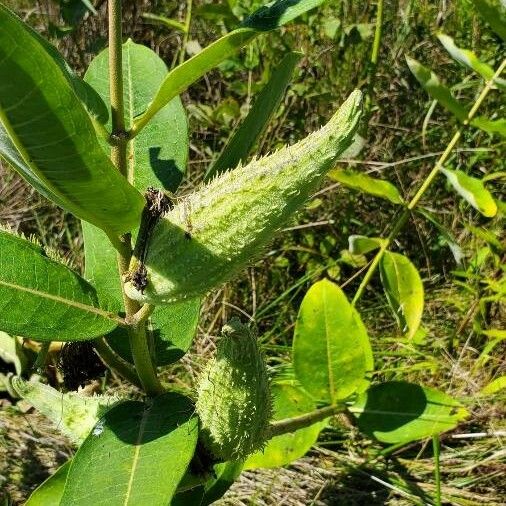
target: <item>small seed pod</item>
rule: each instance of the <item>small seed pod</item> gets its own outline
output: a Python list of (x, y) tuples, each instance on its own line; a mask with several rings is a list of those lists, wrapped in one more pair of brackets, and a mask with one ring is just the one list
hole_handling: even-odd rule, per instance
[(125, 286), (128, 296), (136, 300), (157, 304), (169, 303), (189, 297), (198, 297), (227, 281), (262, 252), (262, 248), (317, 188), (325, 174), (333, 167), (336, 160), (351, 143), (361, 115), (361, 92), (355, 90), (325, 126), (294, 145), (283, 148), (268, 157), (254, 160), (247, 165), (221, 175), (196, 192), (183, 199), (154, 225), (146, 244), (142, 244), (143, 262), (134, 261), (131, 266), (130, 279), (135, 279), (135, 270), (142, 269), (146, 282), (137, 287), (130, 281)]
[(223, 329), (223, 336), (218, 344), (216, 357), (210, 361), (200, 379), (198, 386), (198, 397), (196, 409), (201, 421), (201, 442), (216, 460), (239, 460), (264, 447), (268, 425), (272, 415), (272, 404), (269, 381), (264, 360), (258, 347), (257, 340), (250, 330), (237, 319), (233, 319)]

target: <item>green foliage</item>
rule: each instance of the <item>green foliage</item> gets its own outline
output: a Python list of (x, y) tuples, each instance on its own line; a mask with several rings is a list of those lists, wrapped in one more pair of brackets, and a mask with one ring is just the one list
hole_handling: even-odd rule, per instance
[(60, 67), (35, 35), (14, 15), (0, 4), (0, 22), (2, 26), (0, 38), (0, 79), (1, 83), (0, 122), (0, 154), (31, 184), (46, 197), (78, 216), (112, 233), (123, 233), (133, 228), (139, 218), (142, 206), (142, 197), (114, 168), (98, 143), (91, 119)]
[(424, 293), (423, 284), (417, 269), (408, 258), (401, 254), (386, 251), (381, 260), (380, 266), (381, 280), (390, 306), (398, 323), (401, 332), (405, 334), (408, 339), (412, 339), (419, 328), (422, 316), (424, 304)]
[(61, 499), (63, 495), (65, 485), (71, 463), (71, 459), (58, 468), (56, 472), (44, 481), (30, 496), (24, 506), (60, 506)]
[(383, 442), (392, 444), (403, 443), (426, 438), (450, 430), (468, 416), (468, 412), (452, 397), (436, 390), (405, 382), (392, 381), (373, 386), (366, 392), (362, 394), (350, 410), (357, 418), (358, 427), (362, 432)]
[(357, 311), (353, 308), (340, 288), (329, 280), (323, 280), (314, 284), (306, 294), (300, 308), (295, 329), (293, 347), (293, 362), (296, 378), (304, 388), (314, 399), (334, 405), (355, 393), (365, 390), (369, 382), (367, 375), (373, 370), (373, 359), (367, 331)]
[(473, 4), (479, 13), (487, 22), (494, 31), (501, 37), (503, 41), (506, 41), (506, 7), (503, 0), (473, 0)]
[(218, 344), (216, 358), (211, 360), (199, 380), (196, 409), (201, 421), (201, 439), (208, 450), (217, 460), (241, 460), (263, 447), (267, 434), (267, 428), (271, 417), (272, 405), (269, 381), (263, 356), (258, 347), (257, 339), (247, 327), (241, 324), (239, 320), (232, 320), (222, 329), (223, 336)]
[(113, 505), (144, 504), (166, 506), (175, 493), (179, 482), (185, 473), (194, 452), (197, 439), (197, 419), (193, 414), (193, 406), (187, 398), (175, 393), (168, 393), (147, 402), (127, 401), (110, 410), (98, 423), (75, 454), (69, 471), (61, 504), (75, 506), (102, 503)]
[(93, 287), (66, 266), (46, 256), (45, 252), (38, 245), (4, 231), (0, 231), (0, 325), (4, 332), (43, 341), (48, 340), (73, 341), (90, 339), (111, 331), (121, 323), (121, 319), (115, 314), (103, 309), (99, 306), (96, 293)]
[[(325, 425), (325, 420), (296, 431), (272, 438), (263, 450), (249, 456), (244, 465), (244, 469), (267, 468), (281, 467), (287, 465), (306, 454), (309, 449), (316, 443), (319, 433)], [(274, 420), (285, 419), (312, 412), (316, 407), (314, 402), (302, 389), (290, 384), (279, 383), (273, 385), (272, 392), (274, 400)]]

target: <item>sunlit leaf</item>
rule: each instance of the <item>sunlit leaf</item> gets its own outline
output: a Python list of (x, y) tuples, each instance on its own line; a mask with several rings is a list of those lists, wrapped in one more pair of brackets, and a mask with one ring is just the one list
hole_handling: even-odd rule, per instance
[(380, 263), (380, 269), (381, 279), (387, 299), (401, 330), (406, 336), (409, 339), (413, 338), (420, 325), (424, 306), (424, 293), (423, 284), (417, 269), (408, 258), (400, 254), (386, 251), (383, 256)]
[(365, 236), (357, 235), (352, 235), (348, 238), (349, 246), (349, 250), (351, 254), (358, 255), (363, 255), (379, 248), (384, 243), (384, 239), (380, 238), (373, 238)]
[(482, 181), (476, 178), (470, 176), (459, 170), (441, 169), (441, 171), (447, 178), (449, 182), (459, 195), (482, 214), (486, 217), (492, 217), (496, 215), (497, 211), (497, 206), (491, 194), (485, 187)]
[[(290, 433), (272, 438), (267, 444), (264, 450), (251, 455), (245, 463), (244, 469), (267, 468), (272, 468), (284, 466), (305, 455), (317, 440), (320, 432), (325, 425), (326, 421), (321, 421), (310, 426)], [(299, 416), (310, 412), (317, 408), (315, 404), (301, 389), (289, 384), (274, 384), (272, 390), (274, 401), (274, 420), (279, 420)]]
[(28, 359), (23, 350), (22, 345), (19, 343), (17, 338), (9, 335), (9, 334), (0, 331), (0, 360), (8, 364), (12, 364), (17, 375), (23, 374), (28, 365)]
[(358, 428), (361, 432), (382, 442), (391, 444), (404, 443), (429, 437), (455, 428), (457, 424), (468, 416), (467, 410), (456, 400), (451, 396), (433, 389), (406, 382), (392, 381), (373, 386), (361, 396), (350, 409), (357, 419)]
[(79, 217), (115, 234), (127, 232), (137, 225), (144, 202), (141, 195), (116, 170), (99, 144), (91, 118), (76, 94), (68, 74), (47, 50), (47, 44), (42, 44), (39, 37), (18, 18), (5, 7), (0, 5), (0, 123), (0, 154), (31, 184), (45, 196)]
[(495, 379), (489, 383), (481, 390), (481, 394), (484, 395), (492, 395), (502, 390), (506, 389), (506, 374), (505, 376), (501, 376)]
[(62, 264), (47, 257), (42, 249), (31, 242), (0, 230), (0, 329), (11, 334), (43, 341), (75, 341), (91, 339), (109, 332), (121, 323), (121, 319), (116, 315), (99, 307), (95, 289), (77, 274)]
[(369, 194), (386, 199), (395, 204), (402, 204), (403, 200), (397, 188), (391, 183), (387, 181), (374, 178), (366, 174), (357, 172), (347, 169), (334, 169), (327, 174), (329, 178), (342, 184), (347, 187)]
[(295, 329), (293, 347), (293, 364), (296, 377), (305, 390), (317, 400), (334, 404), (367, 387), (368, 383), (367, 375), (373, 368), (373, 357), (367, 332), (358, 313), (348, 301), (345, 295), (337, 285), (327, 280), (323, 280), (314, 284), (307, 292), (300, 307)]
[(185, 473), (195, 450), (198, 432), (198, 421), (194, 413), (194, 408), (190, 400), (176, 393), (167, 393), (145, 403), (137, 401), (127, 401), (110, 410), (98, 423), (76, 453), (72, 461), (60, 506), (87, 506), (91, 504), (106, 504), (110, 506), (123, 506), (127, 504), (144, 504), (152, 506), (167, 506), (176, 492), (178, 485)]

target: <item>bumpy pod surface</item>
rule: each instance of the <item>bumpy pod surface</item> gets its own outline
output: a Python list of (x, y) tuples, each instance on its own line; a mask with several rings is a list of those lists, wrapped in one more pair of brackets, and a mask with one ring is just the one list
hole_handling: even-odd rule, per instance
[(272, 403), (266, 367), (263, 357), (259, 350), (256, 338), (246, 326), (237, 319), (233, 319), (223, 329), (223, 336), (218, 344), (216, 357), (210, 361), (199, 381), (196, 409), (201, 421), (201, 438), (204, 445), (213, 456), (220, 460), (240, 460), (262, 448), (265, 441), (268, 425), (272, 415)]
[(245, 166), (241, 166), (216, 178), (199, 190), (182, 199), (173, 209), (160, 219), (153, 229), (145, 249), (144, 262), (147, 284), (140, 290), (128, 282), (125, 289), (130, 297), (139, 301), (161, 304), (201, 295), (229, 280), (236, 272), (261, 253), (262, 248), (317, 188), (325, 174), (333, 167), (336, 160), (351, 143), (361, 115), (361, 91), (355, 90), (326, 125), (294, 145), (285, 147), (266, 157), (254, 160)]

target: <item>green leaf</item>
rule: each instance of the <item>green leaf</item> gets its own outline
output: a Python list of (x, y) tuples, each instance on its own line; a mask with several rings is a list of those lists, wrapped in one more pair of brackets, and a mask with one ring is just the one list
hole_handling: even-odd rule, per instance
[(473, 0), (474, 5), (478, 12), (503, 41), (506, 41), (506, 5), (504, 0)]
[[(272, 468), (284, 466), (305, 455), (316, 442), (320, 432), (326, 425), (326, 421), (322, 421), (291, 433), (275, 437), (270, 440), (264, 450), (251, 455), (244, 464), (244, 469), (267, 468)], [(301, 389), (289, 384), (274, 384), (272, 390), (274, 401), (274, 420), (278, 420), (303, 415), (316, 409), (315, 403)]]
[(327, 174), (329, 178), (342, 184), (347, 187), (369, 194), (386, 199), (395, 204), (402, 204), (403, 200), (397, 188), (390, 182), (373, 178), (365, 174), (346, 169), (334, 169)]
[(143, 13), (142, 16), (143, 18), (153, 22), (161, 24), (170, 29), (174, 29), (183, 33), (187, 32), (186, 26), (182, 23), (176, 20), (152, 13)]
[(0, 231), (0, 329), (11, 334), (43, 341), (75, 341), (91, 339), (109, 332), (123, 322), (118, 316), (99, 307), (95, 289), (77, 274), (62, 264), (48, 258), (39, 246), (4, 231)]
[[(172, 192), (176, 190), (183, 178), (187, 166), (189, 144), (187, 117), (180, 98), (176, 96), (164, 107), (143, 131), (128, 143), (128, 180), (143, 194), (148, 187), (163, 188)], [(167, 67), (161, 58), (151, 49), (128, 40), (122, 47), (123, 61), (123, 80), (126, 128), (130, 129), (136, 116), (145, 111), (167, 74)], [(93, 59), (85, 75), (86, 82), (91, 85), (104, 101), (108, 108), (110, 107), (109, 75), (109, 56), (107, 48)], [(111, 130), (111, 121), (107, 125)]]
[(385, 240), (381, 238), (371, 238), (366, 236), (356, 235), (351, 235), (348, 240), (349, 242), (349, 251), (354, 255), (362, 255), (368, 253), (377, 249), (381, 247)]
[(237, 480), (243, 469), (243, 462), (235, 461), (230, 461), (214, 465), (213, 470), (216, 477), (206, 482), (204, 488), (204, 495), (199, 506), (209, 506), (222, 497), (225, 493), (233, 484)]
[(69, 469), (71, 464), (71, 459), (57, 469), (55, 473), (45, 480), (30, 496), (24, 506), (60, 506), (60, 502), (62, 497)]
[(373, 370), (373, 356), (367, 332), (358, 313), (348, 301), (342, 290), (335, 284), (327, 280), (323, 280), (316, 283), (309, 289), (302, 302), (296, 322), (293, 346), (293, 364), (296, 377), (305, 390), (317, 400), (334, 404), (367, 387), (369, 381), (366, 374)]
[(502, 390), (506, 389), (506, 374), (495, 379), (489, 383), (482, 389), (480, 393), (483, 395), (492, 395)]
[[(148, 322), (148, 334), (154, 347), (154, 354), (157, 364), (161, 366), (176, 362), (187, 352), (191, 345), (196, 332), (200, 313), (201, 299), (191, 299), (179, 303), (156, 307)], [(99, 229), (87, 223), (82, 223), (85, 252), (85, 268), (84, 277), (96, 288), (100, 306), (114, 312), (121, 312), (123, 308), (121, 285), (117, 267), (116, 253), (104, 233)], [(107, 338), (108, 342), (115, 351), (126, 360), (132, 361), (127, 330), (117, 327)]]
[(260, 135), (264, 132), (272, 116), (278, 107), (292, 76), (294, 69), (301, 57), (301, 53), (289, 52), (274, 71), (269, 81), (259, 94), (247, 116), (228, 141), (222, 152), (206, 174), (206, 180), (211, 178), (235, 167), (241, 162), (245, 161)]
[[(472, 70), (482, 76), (485, 80), (489, 80), (493, 78), (495, 72), (493, 68), (487, 64), (479, 60), (479, 59), (474, 52), (466, 49), (459, 48), (451, 37), (443, 33), (438, 33), (438, 39), (453, 59), (462, 65)], [(497, 86), (503, 89), (506, 89), (506, 81), (502, 79), (496, 79), (495, 82)]]
[(468, 113), (467, 109), (458, 102), (453, 96), (449, 88), (442, 84), (436, 74), (416, 60), (407, 56), (405, 57), (410, 70), (415, 77), (429, 95), (449, 111), (460, 121), (466, 120)]
[(170, 503), (195, 451), (198, 433), (198, 420), (193, 414), (195, 409), (189, 399), (175, 393), (168, 393), (151, 400), (146, 404), (136, 401), (125, 402), (112, 409), (101, 419), (74, 456), (60, 506), (87, 506), (91, 504), (105, 504), (112, 506), (136, 505), (165, 506)]
[(406, 336), (409, 339), (413, 338), (420, 325), (424, 304), (424, 293), (423, 284), (417, 269), (408, 258), (401, 254), (386, 251), (383, 256), (380, 263), (380, 269), (381, 279), (387, 299), (401, 330)]
[(457, 424), (468, 416), (467, 410), (451, 396), (433, 389), (406, 382), (392, 381), (373, 386), (359, 398), (355, 404), (348, 409), (356, 416), (359, 430), (365, 434), (382, 442), (391, 444), (404, 443), (429, 437), (455, 428)]
[(44, 195), (77, 216), (115, 234), (127, 232), (137, 225), (144, 203), (141, 195), (116, 170), (100, 146), (90, 117), (74, 90), (67, 75), (46, 48), (27, 26), (4, 6), (0, 5), (0, 121), (0, 154), (31, 184)]
[(449, 182), (459, 195), (463, 198), (473, 207), (486, 217), (490, 218), (495, 216), (497, 212), (497, 206), (491, 194), (485, 187), (481, 180), (474, 178), (459, 170), (441, 169), (441, 171), (447, 178)]
[(243, 26), (255, 29), (261, 31), (269, 31), (280, 27), (308, 11), (321, 5), (326, 0), (279, 0), (270, 2), (265, 6), (263, 6), (243, 21)]
[(77, 444), (81, 444), (102, 416), (114, 405), (119, 402), (119, 398), (111, 396), (86, 396), (73, 392), (63, 393), (38, 381), (26, 381), (19, 377), (15, 377), (11, 379), (12, 386), (19, 396), (34, 407), (42, 414), (52, 421), (57, 429)]
[(247, 44), (262, 32), (277, 28), (309, 10), (321, 4), (324, 0), (279, 0), (261, 8), (245, 20), (242, 27), (232, 31), (208, 46), (200, 52), (174, 69), (169, 73), (160, 87), (156, 95), (144, 114), (135, 123), (134, 132), (142, 129), (160, 109), (164, 107), (170, 100), (179, 95), (191, 85)]

